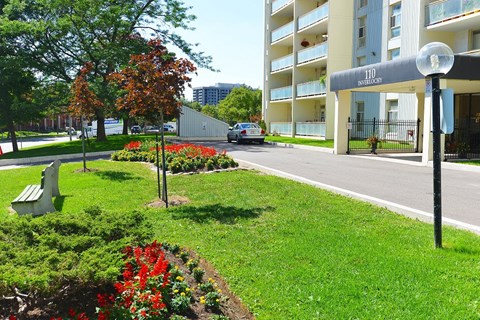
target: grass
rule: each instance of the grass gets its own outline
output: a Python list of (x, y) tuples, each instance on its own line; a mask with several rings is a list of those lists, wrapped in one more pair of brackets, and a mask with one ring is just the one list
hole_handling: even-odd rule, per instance
[[(74, 212), (95, 203), (107, 210), (144, 210), (151, 220), (156, 238), (192, 248), (214, 265), (233, 290), (260, 319), (478, 319), (480, 315), (480, 266), (478, 262), (480, 251), (480, 239), (478, 235), (444, 226), (444, 250), (433, 249), (433, 226), (397, 215), (384, 209), (295, 182), (250, 171), (238, 171), (212, 174), (168, 176), (169, 195), (179, 195), (191, 199), (189, 204), (177, 207), (148, 209), (143, 206), (156, 197), (155, 173), (139, 163), (115, 163), (107, 161), (89, 162), (89, 166), (100, 171), (87, 173), (74, 173), (82, 164), (63, 164), (60, 172), (61, 210)], [(10, 188), (2, 188), (0, 203), (4, 216), (9, 203), (28, 183), (37, 183), (43, 166), (0, 171), (0, 183), (3, 187), (13, 181)]]
[[(10, 152), (3, 155), (0, 159), (12, 159), (36, 157), (45, 156), (65, 154), (73, 154), (82, 153), (82, 140), (76, 139), (72, 141), (62, 142), (57, 142), (50, 144), (42, 145), (33, 147), (25, 148), (16, 153)], [(109, 140), (102, 142), (98, 142), (94, 139), (90, 139), (86, 140), (86, 152), (96, 152), (118, 150), (123, 149), (124, 145), (134, 140), (155, 140), (155, 135), (151, 134), (140, 134), (136, 135), (114, 135), (106, 137)], [(167, 136), (172, 135), (166, 133)]]
[(278, 136), (272, 136), (270, 135), (265, 137), (265, 141), (269, 142), (273, 142), (291, 144), (295, 144), (313, 146), (320, 147), (333, 148), (334, 144), (334, 140), (322, 140), (303, 138), (297, 138)]
[(469, 160), (467, 161), (455, 161), (452, 163), (468, 164), (466, 165), (480, 166), (480, 160)]

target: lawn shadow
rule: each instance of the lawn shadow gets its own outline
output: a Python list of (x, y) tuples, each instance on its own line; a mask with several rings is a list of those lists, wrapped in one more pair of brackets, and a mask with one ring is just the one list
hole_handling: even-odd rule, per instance
[(170, 209), (173, 219), (189, 219), (198, 223), (205, 223), (214, 220), (224, 224), (235, 224), (238, 218), (249, 219), (258, 218), (262, 212), (268, 211), (273, 209), (272, 207), (242, 208), (231, 206), (226, 206), (219, 204), (212, 205), (208, 205), (196, 207), (194, 206), (181, 206)]
[(57, 211), (62, 211), (65, 200), (65, 198), (70, 197), (72, 196), (70, 195), (59, 195), (61, 196), (56, 196), (54, 202), (54, 206)]
[(103, 179), (115, 181), (123, 181), (137, 179), (138, 177), (129, 172), (111, 170), (108, 170), (104, 171), (98, 171), (93, 174), (100, 176)]

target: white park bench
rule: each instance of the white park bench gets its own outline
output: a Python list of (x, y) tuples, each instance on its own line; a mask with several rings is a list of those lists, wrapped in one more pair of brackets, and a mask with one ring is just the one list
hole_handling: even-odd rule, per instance
[(60, 195), (58, 184), (59, 170), (61, 162), (57, 159), (45, 168), (42, 172), (41, 185), (28, 185), (17, 198), (12, 201), (12, 207), (19, 215), (27, 214), (38, 215), (42, 215), (48, 212), (54, 212), (56, 210), (53, 204), (52, 197)]

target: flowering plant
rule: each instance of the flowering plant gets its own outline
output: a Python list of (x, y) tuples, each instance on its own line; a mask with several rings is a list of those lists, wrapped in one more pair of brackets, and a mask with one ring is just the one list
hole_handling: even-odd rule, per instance
[[(166, 169), (173, 173), (186, 172), (192, 172), (202, 170), (210, 171), (216, 169), (222, 168), (237, 167), (237, 163), (223, 151), (219, 153), (213, 148), (200, 145), (188, 144), (174, 144), (164, 146), (165, 151)], [(153, 141), (133, 141), (125, 145), (125, 149), (112, 153), (112, 159), (116, 161), (140, 161), (155, 162), (157, 147)]]
[(165, 255), (160, 245), (156, 241), (144, 248), (139, 247), (133, 248), (128, 246), (125, 250), (127, 260), (123, 274), (123, 280), (114, 285), (117, 293), (116, 297), (101, 295), (97, 298), (100, 306), (98, 313), (98, 319), (124, 319), (132, 317), (135, 319), (166, 319), (168, 312), (165, 298), (168, 297), (168, 288), (170, 284), (168, 269), (170, 263), (165, 259)]

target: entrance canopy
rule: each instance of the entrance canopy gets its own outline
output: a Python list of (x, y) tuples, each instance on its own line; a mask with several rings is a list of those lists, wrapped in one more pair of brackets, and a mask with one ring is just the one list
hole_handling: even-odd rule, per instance
[[(330, 78), (330, 92), (336, 92), (344, 90), (359, 92), (380, 92), (403, 93), (420, 93), (425, 91), (425, 78), (418, 70), (416, 66), (416, 57), (413, 56), (365, 66), (333, 73)], [(441, 79), (448, 79), (448, 87), (453, 89), (455, 93), (480, 92), (480, 56), (466, 55), (455, 55), (453, 68)]]
[[(348, 146), (348, 124), (352, 102), (351, 97), (351, 92), (411, 93), (416, 95), (417, 114), (423, 124), (423, 134), (415, 137), (423, 142), (419, 146), (422, 151), (422, 162), (426, 163), (431, 160), (432, 148), (430, 136), (431, 108), (425, 106), (431, 105), (431, 92), (425, 92), (426, 84), (425, 78), (418, 70), (416, 66), (416, 56), (413, 56), (365, 66), (333, 73), (330, 77), (330, 91), (336, 93), (334, 148), (334, 154), (346, 153)], [(480, 56), (466, 55), (455, 55), (452, 69), (442, 77), (441, 88), (452, 88), (455, 94), (470, 93), (480, 93)]]

